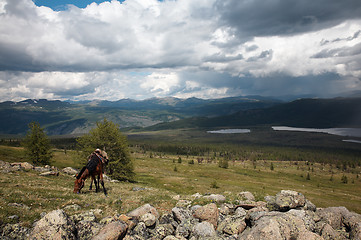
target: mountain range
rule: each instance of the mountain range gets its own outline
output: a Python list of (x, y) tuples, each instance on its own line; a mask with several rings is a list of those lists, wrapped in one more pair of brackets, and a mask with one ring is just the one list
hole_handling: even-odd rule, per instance
[(301, 99), (290, 102), (286, 102), (276, 99), (257, 96), (247, 96), (216, 99), (204, 99), (194, 98), (182, 99), (170, 97), (166, 98), (154, 98), (143, 100), (122, 99), (117, 101), (109, 101), (99, 100), (76, 102), (40, 99), (29, 99), (18, 102), (8, 101), (0, 103), (0, 134), (13, 134), (24, 135), (28, 129), (28, 124), (33, 121), (37, 121), (46, 131), (50, 135), (82, 134), (87, 132), (94, 127), (97, 121), (101, 121), (105, 118), (118, 124), (120, 128), (129, 128), (151, 130), (182, 128), (205, 128), (236, 127), (260, 125), (284, 125), (296, 127), (316, 127), (320, 128), (335, 127), (361, 127), (361, 98), (306, 99)]

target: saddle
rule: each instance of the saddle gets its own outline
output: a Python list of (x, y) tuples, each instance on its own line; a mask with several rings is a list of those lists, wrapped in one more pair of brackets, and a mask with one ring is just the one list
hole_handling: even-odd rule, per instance
[(88, 170), (90, 174), (90, 175), (95, 171), (98, 164), (101, 159), (96, 154), (92, 154), (90, 157), (88, 162), (86, 166), (85, 165), (77, 175), (76, 178), (79, 179), (85, 170), (88, 169)]

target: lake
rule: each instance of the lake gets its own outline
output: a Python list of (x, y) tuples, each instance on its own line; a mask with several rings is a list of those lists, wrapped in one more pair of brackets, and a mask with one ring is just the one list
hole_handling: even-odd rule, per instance
[(283, 126), (273, 126), (272, 129), (276, 131), (296, 131), (311, 132), (315, 132), (324, 133), (342, 136), (357, 137), (361, 137), (361, 128), (327, 128), (323, 129), (313, 128), (299, 128)]
[(221, 130), (207, 131), (207, 133), (225, 134), (230, 134), (245, 133), (249, 133), (251, 132), (250, 129), (223, 129)]

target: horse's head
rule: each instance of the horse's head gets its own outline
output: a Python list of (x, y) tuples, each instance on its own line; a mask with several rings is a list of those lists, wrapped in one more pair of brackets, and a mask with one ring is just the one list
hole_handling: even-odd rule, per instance
[(74, 191), (72, 192), (76, 193), (80, 193), (80, 191), (84, 186), (84, 180), (81, 178), (78, 179), (77, 177), (74, 184)]

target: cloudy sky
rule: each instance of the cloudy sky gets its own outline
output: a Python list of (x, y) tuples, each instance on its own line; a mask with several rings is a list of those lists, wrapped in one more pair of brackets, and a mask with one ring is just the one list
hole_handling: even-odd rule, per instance
[(309, 95), (323, 97), (344, 96), (353, 91), (361, 91), (361, 0), (147, 0), (104, 1), (66, 0), (0, 0), (0, 101), (35, 98), (83, 100), (90, 99), (117, 100), (123, 98), (141, 99), (171, 96), (183, 98), (189, 97), (212, 98), (246, 95), (281, 96), (288, 95)]

